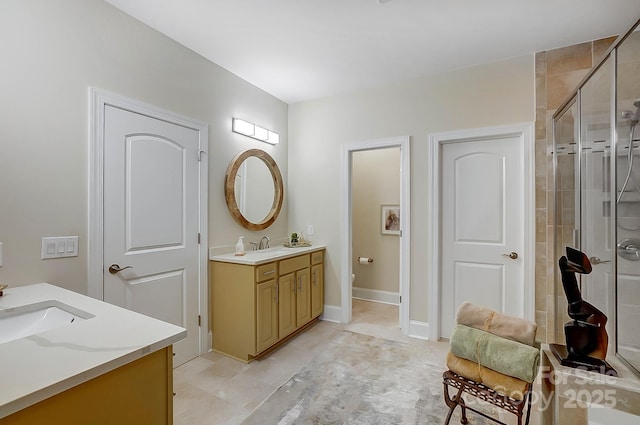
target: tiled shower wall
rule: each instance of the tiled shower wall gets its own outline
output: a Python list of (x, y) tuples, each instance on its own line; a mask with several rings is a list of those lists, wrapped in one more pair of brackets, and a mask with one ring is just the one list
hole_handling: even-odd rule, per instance
[[(562, 342), (563, 335), (557, 331), (556, 322), (564, 319), (556, 319), (555, 308), (556, 296), (564, 296), (561, 287), (558, 292), (554, 286), (554, 277), (557, 261), (554, 256), (554, 190), (551, 148), (553, 141), (552, 116), (574, 90), (590, 70), (597, 64), (616, 37), (603, 39), (548, 51), (538, 52), (535, 58), (536, 92), (535, 155), (536, 183), (536, 253), (535, 276), (536, 294), (535, 307), (536, 311), (535, 318), (538, 325), (538, 340), (544, 342)], [(559, 227), (563, 238), (568, 244), (572, 235), (573, 204), (571, 195), (564, 192), (561, 217), (565, 218)]]

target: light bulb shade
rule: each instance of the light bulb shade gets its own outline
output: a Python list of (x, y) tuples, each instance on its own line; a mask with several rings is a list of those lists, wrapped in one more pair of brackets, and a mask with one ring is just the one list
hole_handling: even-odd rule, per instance
[(268, 130), (264, 128), (257, 125), (255, 125), (254, 138), (264, 141), (266, 141), (268, 137)]
[(249, 122), (245, 121), (241, 119), (233, 118), (232, 130), (237, 133), (252, 137), (254, 136), (255, 129), (255, 125)]
[(232, 118), (232, 131), (261, 141), (275, 145), (279, 143), (279, 134), (265, 128), (244, 120), (236, 118)]
[(279, 143), (279, 134), (271, 131), (268, 131), (268, 136), (267, 143), (274, 144), (274, 145)]

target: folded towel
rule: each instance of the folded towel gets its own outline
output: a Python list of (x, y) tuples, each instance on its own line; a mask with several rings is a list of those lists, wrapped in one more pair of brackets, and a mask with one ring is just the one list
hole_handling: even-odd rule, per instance
[(449, 351), (446, 361), (448, 369), (464, 377), (484, 385), (494, 390), (499, 393), (521, 401), (528, 388), (528, 383), (522, 380), (508, 376), (455, 355)]
[(534, 345), (535, 337), (537, 328), (536, 324), (524, 319), (505, 315), (484, 307), (478, 306), (468, 302), (465, 302), (459, 307), (456, 318), (456, 323), (485, 331), (501, 337), (506, 338), (532, 346)]
[(450, 341), (450, 349), (453, 354), (484, 366), (503, 374), (520, 379), (527, 382), (533, 382), (537, 374), (540, 354), (539, 349), (485, 332), (481, 330), (458, 324), (455, 328)]

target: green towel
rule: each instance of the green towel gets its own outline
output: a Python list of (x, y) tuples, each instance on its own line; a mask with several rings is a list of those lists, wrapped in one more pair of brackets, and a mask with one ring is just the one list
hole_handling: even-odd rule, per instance
[(450, 341), (450, 350), (455, 355), (477, 363), (483, 366), (503, 374), (520, 379), (527, 382), (533, 382), (537, 374), (540, 354), (539, 349), (517, 342), (497, 336), (487, 332), (463, 325), (456, 325)]

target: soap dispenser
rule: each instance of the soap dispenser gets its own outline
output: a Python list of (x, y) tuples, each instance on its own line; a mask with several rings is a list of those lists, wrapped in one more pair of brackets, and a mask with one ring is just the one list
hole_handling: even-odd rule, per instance
[(240, 236), (236, 245), (235, 251), (235, 255), (237, 256), (241, 256), (245, 255), (243, 238), (245, 237), (241, 236)]

